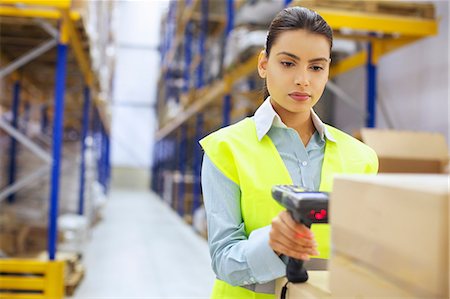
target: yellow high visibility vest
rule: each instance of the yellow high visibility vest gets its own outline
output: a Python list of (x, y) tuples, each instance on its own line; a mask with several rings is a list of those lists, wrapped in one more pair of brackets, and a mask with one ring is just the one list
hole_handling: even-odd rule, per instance
[[(266, 135), (259, 141), (257, 137), (255, 124), (252, 118), (247, 118), (237, 123), (219, 130), (202, 139), (200, 143), (207, 155), (217, 168), (228, 178), (240, 187), (241, 195), (240, 201), (242, 217), (245, 225), (247, 236), (254, 230), (271, 224), (272, 219), (285, 209), (271, 197), (271, 189), (273, 185), (282, 184), (292, 184), (292, 180), (286, 167), (271, 139)], [(374, 151), (366, 145), (345, 133), (333, 127), (326, 125), (336, 142), (326, 140), (325, 152), (321, 175), (320, 191), (331, 192), (334, 174), (372, 174), (378, 171), (378, 160)], [(241, 287), (234, 287), (223, 281), (216, 280), (211, 297), (215, 299), (237, 298), (273, 299), (274, 295), (256, 293)], [(328, 224), (316, 224), (311, 227), (318, 244), (319, 258), (328, 258), (330, 251), (329, 245), (330, 235)]]

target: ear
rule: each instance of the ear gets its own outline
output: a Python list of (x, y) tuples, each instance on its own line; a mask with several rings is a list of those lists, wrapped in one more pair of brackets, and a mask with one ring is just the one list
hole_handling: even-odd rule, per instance
[(264, 79), (265, 77), (266, 79), (267, 67), (268, 59), (265, 50), (262, 50), (259, 55), (258, 60), (258, 72), (260, 77)]

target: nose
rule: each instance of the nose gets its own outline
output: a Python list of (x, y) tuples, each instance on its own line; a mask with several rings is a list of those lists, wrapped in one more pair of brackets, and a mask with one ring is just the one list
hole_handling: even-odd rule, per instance
[(299, 86), (309, 86), (310, 82), (310, 80), (309, 75), (307, 70), (299, 70), (296, 75), (295, 80), (295, 84)]

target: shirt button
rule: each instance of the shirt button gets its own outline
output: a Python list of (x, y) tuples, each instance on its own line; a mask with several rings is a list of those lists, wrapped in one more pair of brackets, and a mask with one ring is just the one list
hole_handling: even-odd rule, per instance
[(308, 162), (306, 161), (302, 161), (301, 164), (303, 166), (307, 166)]

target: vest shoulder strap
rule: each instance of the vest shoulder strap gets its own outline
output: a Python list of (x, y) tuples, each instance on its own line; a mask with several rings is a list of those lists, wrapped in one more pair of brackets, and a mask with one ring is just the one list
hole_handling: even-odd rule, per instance
[(367, 145), (346, 133), (340, 130), (329, 125), (326, 125), (327, 128), (332, 135), (335, 139), (338, 146), (342, 161), (346, 162), (357, 161), (364, 161), (366, 164), (366, 169), (365, 173), (377, 173), (378, 169), (378, 159), (377, 155), (374, 150)]
[(208, 135), (200, 141), (200, 144), (209, 158), (218, 169), (228, 178), (238, 185), (240, 185), (238, 177), (238, 172), (236, 168), (235, 160), (236, 148), (242, 148), (242, 146), (251, 142), (257, 142), (256, 130), (254, 122), (251, 118), (245, 118), (239, 122), (221, 129)]

